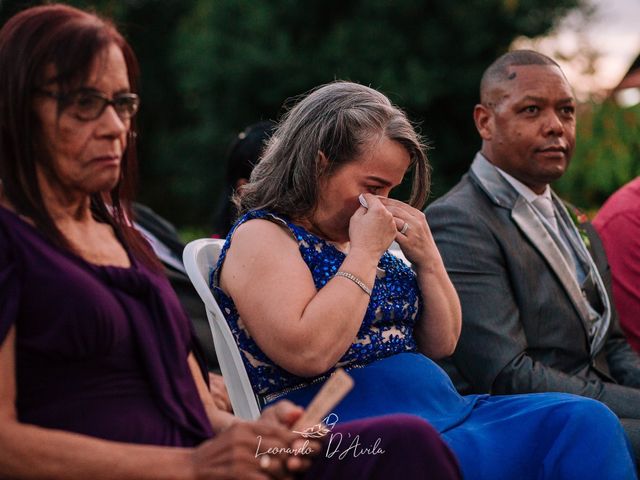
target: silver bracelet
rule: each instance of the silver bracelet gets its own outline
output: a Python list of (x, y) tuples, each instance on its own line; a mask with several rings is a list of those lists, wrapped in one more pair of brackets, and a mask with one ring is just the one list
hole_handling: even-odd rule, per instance
[(352, 281), (357, 285), (370, 297), (372, 292), (363, 281), (354, 275), (348, 272), (343, 271), (339, 271), (337, 272), (336, 272), (335, 276), (341, 276), (348, 279)]

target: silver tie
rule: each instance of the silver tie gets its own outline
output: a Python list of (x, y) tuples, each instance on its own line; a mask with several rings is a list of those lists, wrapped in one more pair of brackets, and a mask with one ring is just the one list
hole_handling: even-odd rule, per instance
[(556, 217), (555, 212), (551, 199), (547, 197), (543, 196), (539, 196), (534, 199), (532, 203), (536, 208), (543, 216), (547, 221), (554, 231), (554, 232), (558, 233), (558, 225)]

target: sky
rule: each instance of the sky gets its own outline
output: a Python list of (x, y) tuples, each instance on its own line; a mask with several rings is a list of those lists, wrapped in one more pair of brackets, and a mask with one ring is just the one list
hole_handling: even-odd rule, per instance
[[(559, 25), (556, 31), (549, 36), (532, 40), (528, 39), (517, 39), (514, 45), (520, 48), (533, 48), (554, 57), (561, 65), (578, 96), (584, 98), (592, 94), (597, 94), (615, 87), (627, 71), (632, 62), (640, 53), (640, 0), (590, 0), (596, 11), (591, 19), (585, 19), (576, 14), (570, 15)], [(589, 65), (590, 52), (597, 53), (592, 72), (585, 72), (585, 67)], [(573, 58), (570, 62), (561, 60), (562, 56)]]

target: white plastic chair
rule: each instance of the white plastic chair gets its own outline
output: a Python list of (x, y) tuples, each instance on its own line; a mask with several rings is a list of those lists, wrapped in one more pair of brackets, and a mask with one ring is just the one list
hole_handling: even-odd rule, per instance
[(210, 270), (215, 267), (223, 245), (224, 239), (197, 239), (187, 244), (183, 253), (183, 262), (188, 276), (205, 305), (207, 316), (213, 339), (216, 353), (223, 377), (235, 415), (244, 419), (257, 419), (260, 414), (257, 398), (252, 388), (238, 348), (232, 333), (213, 295), (208, 283)]

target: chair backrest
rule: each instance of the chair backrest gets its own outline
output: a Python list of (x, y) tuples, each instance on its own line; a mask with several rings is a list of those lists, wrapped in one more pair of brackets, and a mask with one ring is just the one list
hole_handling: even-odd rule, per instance
[(225, 240), (208, 238), (195, 240), (187, 244), (183, 253), (183, 261), (188, 276), (205, 305), (207, 316), (213, 339), (216, 353), (225, 384), (227, 388), (234, 413), (239, 417), (245, 419), (257, 419), (260, 414), (257, 398), (252, 388), (238, 348), (233, 335), (213, 295), (208, 283), (210, 271), (216, 264)]

